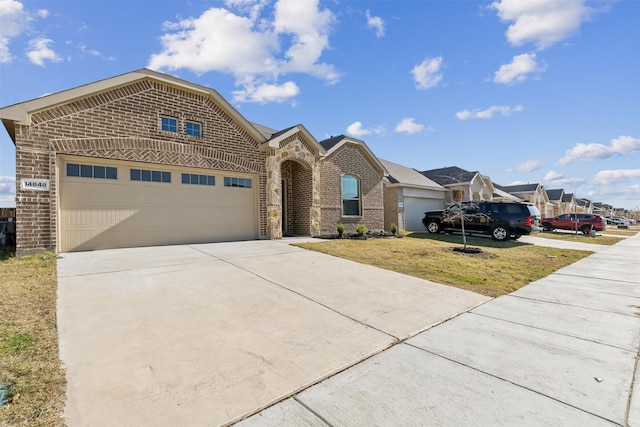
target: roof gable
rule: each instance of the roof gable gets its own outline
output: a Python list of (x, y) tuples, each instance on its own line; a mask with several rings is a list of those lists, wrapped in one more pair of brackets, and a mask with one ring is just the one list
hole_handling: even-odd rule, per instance
[(385, 167), (377, 157), (373, 153), (363, 141), (343, 135), (332, 137), (319, 142), (319, 144), (326, 152), (326, 156), (328, 157), (340, 150), (340, 148), (346, 145), (355, 145), (363, 152), (370, 162), (382, 175), (387, 176), (388, 172)]
[(138, 70), (73, 88), (6, 107), (0, 109), (0, 118), (11, 137), (15, 141), (15, 124), (30, 124), (33, 113), (69, 103), (84, 98), (123, 87), (142, 80), (149, 79), (187, 91), (209, 97), (227, 114), (253, 137), (256, 141), (263, 142), (267, 137), (243, 116), (215, 90), (210, 88), (186, 81), (166, 74), (144, 68)]

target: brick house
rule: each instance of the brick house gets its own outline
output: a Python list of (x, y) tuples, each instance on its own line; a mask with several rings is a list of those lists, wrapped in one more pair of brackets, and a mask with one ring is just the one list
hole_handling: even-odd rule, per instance
[(143, 69), (0, 109), (0, 117), (16, 148), (16, 181), (17, 253), (22, 254), (44, 250), (71, 251), (138, 246), (258, 239), (279, 239), (285, 234), (314, 236), (335, 233), (337, 222), (344, 222), (349, 232), (362, 222), (375, 231), (384, 227), (383, 196), (383, 179), (387, 171), (362, 141), (340, 136), (319, 143), (301, 124), (279, 131), (248, 121), (214, 90), (147, 69)]

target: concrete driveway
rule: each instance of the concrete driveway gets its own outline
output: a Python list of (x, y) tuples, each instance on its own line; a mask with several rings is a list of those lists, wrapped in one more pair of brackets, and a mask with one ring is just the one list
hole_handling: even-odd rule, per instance
[(230, 424), (299, 392), (441, 322), (489, 301), (489, 297), (290, 246), (291, 239), (280, 241), (259, 241), (124, 249), (62, 254), (58, 264), (58, 319), (60, 355), (66, 371), (68, 384), (65, 418), (68, 426), (189, 426)]

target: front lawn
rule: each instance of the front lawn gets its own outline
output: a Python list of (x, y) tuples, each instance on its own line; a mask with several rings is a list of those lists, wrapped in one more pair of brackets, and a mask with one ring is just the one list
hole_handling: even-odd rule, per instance
[(569, 241), (573, 242), (606, 245), (612, 245), (624, 239), (623, 237), (616, 237), (603, 235), (598, 232), (594, 238), (589, 235), (585, 235), (580, 232), (563, 231), (543, 232), (535, 235), (534, 237), (539, 237), (557, 240)]
[(591, 254), (591, 251), (583, 251), (551, 248), (515, 242), (496, 242), (487, 238), (467, 237), (469, 246), (482, 248), (483, 252), (479, 254), (465, 254), (454, 251), (453, 247), (461, 247), (462, 237), (458, 235), (435, 235), (424, 233), (414, 233), (404, 238), (380, 238), (365, 240), (339, 239), (295, 245), (305, 248), (440, 283), (449, 285), (494, 297), (512, 292), (557, 270)]

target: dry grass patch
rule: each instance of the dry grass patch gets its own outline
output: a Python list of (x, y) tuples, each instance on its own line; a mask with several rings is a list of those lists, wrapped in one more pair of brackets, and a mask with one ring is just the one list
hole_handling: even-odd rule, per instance
[(432, 235), (415, 233), (405, 238), (397, 239), (378, 239), (360, 240), (340, 239), (295, 245), (305, 248), (393, 271), (476, 292), (485, 295), (494, 297), (512, 292), (557, 270), (591, 254), (593, 252), (551, 248), (515, 242), (494, 242), (488, 239), (469, 237), (467, 242), (470, 246), (483, 248), (483, 252), (479, 254), (465, 254), (453, 251), (453, 248), (461, 246), (461, 236)]
[(610, 234), (624, 236), (632, 236), (640, 232), (640, 226), (636, 225), (631, 226), (630, 225), (628, 229), (618, 228), (616, 227), (618, 226), (609, 225), (606, 230), (601, 233)]
[(64, 426), (61, 416), (64, 408), (65, 379), (59, 358), (56, 324), (56, 263), (54, 254), (47, 253), (26, 257), (5, 259), (0, 261), (0, 342), (0, 383), (9, 384), (9, 403), (0, 408), (0, 425), (23, 426)]
[(562, 232), (554, 231), (556, 232), (543, 232), (535, 235), (535, 237), (540, 237), (550, 239), (592, 244), (609, 245), (613, 245), (624, 239), (623, 237), (604, 236), (598, 233), (595, 238), (582, 233)]

